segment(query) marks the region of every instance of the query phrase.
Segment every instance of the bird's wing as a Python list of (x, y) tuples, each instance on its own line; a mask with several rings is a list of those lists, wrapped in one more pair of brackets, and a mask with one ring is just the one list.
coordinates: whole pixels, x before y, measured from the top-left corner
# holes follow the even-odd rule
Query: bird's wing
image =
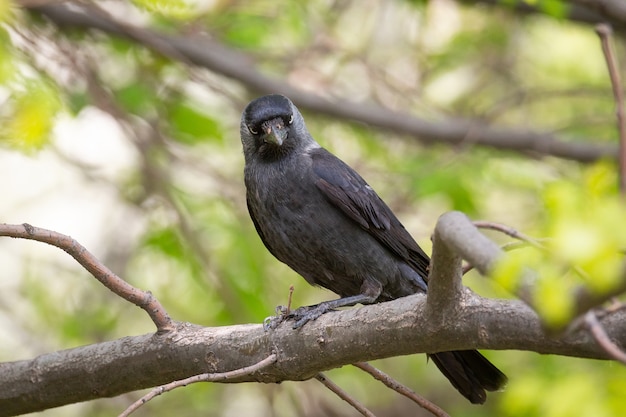
[(274, 257), (280, 259), (276, 252), (273, 250), (261, 228), (255, 212), (254, 212), (252, 204), (248, 195), (246, 199), (247, 201), (247, 206), (250, 217), (252, 220), (256, 230), (264, 245)]
[(324, 149), (320, 148), (311, 151), (312, 167), (317, 187), (327, 198), (334, 205), (373, 236), (393, 253), (405, 261), (425, 279), (428, 275), (429, 258), (418, 245), (386, 204), (358, 173), (342, 161)]

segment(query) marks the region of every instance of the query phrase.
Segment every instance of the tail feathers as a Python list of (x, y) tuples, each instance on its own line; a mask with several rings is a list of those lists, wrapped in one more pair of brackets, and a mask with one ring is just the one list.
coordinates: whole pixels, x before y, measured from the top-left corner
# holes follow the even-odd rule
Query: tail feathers
[(429, 356), (440, 370), (457, 390), (473, 404), (483, 404), (486, 399), (486, 391), (495, 391), (503, 388), (507, 381), (507, 377), (497, 368), (476, 350), (467, 350), (463, 351), (454, 351), (431, 354)]

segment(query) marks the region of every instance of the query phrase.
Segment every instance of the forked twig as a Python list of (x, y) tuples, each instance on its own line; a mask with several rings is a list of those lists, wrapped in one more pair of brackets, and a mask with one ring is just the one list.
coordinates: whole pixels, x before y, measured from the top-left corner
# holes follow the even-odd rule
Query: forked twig
[(114, 273), (102, 263), (84, 247), (71, 237), (57, 232), (32, 226), (26, 223), (20, 225), (0, 224), (0, 236), (5, 236), (33, 240), (49, 244), (64, 250), (106, 287), (117, 295), (145, 310), (156, 326), (159, 334), (174, 330), (175, 326), (167, 312), (156, 298), (148, 291), (144, 291), (132, 286)]
[(443, 409), (416, 393), (412, 390), (394, 379), (390, 376), (366, 362), (359, 362), (352, 365), (368, 373), (391, 389), (408, 398), (437, 417), (451, 417)]
[(221, 373), (205, 373), (169, 383), (156, 388), (151, 391), (132, 404), (117, 417), (126, 417), (146, 403), (155, 397), (171, 390), (194, 383), (201, 382), (214, 382), (223, 381), (250, 374), (260, 370), (276, 362), (277, 358), (277, 354), (273, 353), (266, 358), (252, 365), (234, 370)]
[(329, 379), (322, 373), (318, 373), (315, 377), (316, 381), (317, 380), (343, 400), (348, 403), (364, 416), (369, 417), (377, 417), (362, 404), (352, 397), (345, 391)]
[(589, 310), (585, 315), (585, 323), (596, 341), (610, 356), (612, 358), (626, 365), (626, 353), (619, 348), (609, 337), (593, 310)]
[[(545, 249), (545, 247), (540, 240), (528, 236), (509, 226), (502, 224), (489, 221), (473, 221), (472, 223), (478, 228), (488, 229), (498, 231), (506, 235), (519, 240), (519, 242), (512, 242), (502, 245), (501, 249), (505, 251), (513, 250), (525, 246), (531, 246), (538, 249)], [(464, 275), (473, 269), (472, 265), (468, 263), (465, 263), (462, 268), (462, 274)]]

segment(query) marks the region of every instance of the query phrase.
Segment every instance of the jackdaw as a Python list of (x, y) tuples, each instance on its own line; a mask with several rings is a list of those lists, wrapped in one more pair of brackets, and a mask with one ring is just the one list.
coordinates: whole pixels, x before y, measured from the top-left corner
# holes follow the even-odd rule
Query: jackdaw
[[(248, 210), (260, 238), (273, 255), (305, 278), (310, 284), (324, 287), (338, 294), (341, 298), (298, 309), (292, 313), (296, 328), (334, 308), (387, 301), (417, 293), (427, 293), (429, 258), (406, 230), (391, 210), (357, 172), (318, 144), (309, 133), (300, 112), (288, 98), (281, 95), (267, 95), (251, 101), (243, 112), (240, 128), (245, 164), (244, 174)], [(482, 404), (486, 399), (485, 390), (494, 391), (503, 388), (507, 377), (476, 350), (432, 353), (428, 355), (457, 390), (471, 402)]]

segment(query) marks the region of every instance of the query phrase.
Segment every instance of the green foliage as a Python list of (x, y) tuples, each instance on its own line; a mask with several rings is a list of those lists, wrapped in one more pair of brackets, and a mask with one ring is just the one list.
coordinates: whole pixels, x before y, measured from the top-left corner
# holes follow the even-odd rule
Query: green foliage
[(500, 0), (502, 4), (503, 4), (512, 8), (516, 6), (525, 5), (536, 7), (537, 9), (554, 18), (565, 18), (569, 8), (568, 2), (561, 0)]
[(129, 84), (119, 89), (115, 92), (116, 98), (119, 104), (127, 111), (134, 114), (141, 115), (145, 114), (150, 110), (152, 110), (157, 99), (153, 89), (148, 85), (141, 82)]
[(516, 366), (512, 364), (514, 369), (521, 371), (522, 367), (531, 367), (542, 370), (539, 372), (523, 374), (511, 380), (502, 397), (502, 416), (539, 416), (566, 417), (587, 415), (602, 416), (617, 416), (626, 412), (626, 405), (615, 396), (616, 392), (626, 389), (625, 379), (626, 371), (623, 367), (616, 364), (570, 358), (528, 356), (530, 354), (520, 354), (520, 360)]
[(133, 0), (134, 4), (143, 9), (154, 14), (170, 18), (183, 20), (192, 18), (199, 12), (192, 2), (184, 0)]
[[(507, 289), (515, 292), (520, 284), (532, 284), (534, 304), (548, 325), (563, 326), (573, 318), (575, 292), (581, 285), (597, 295), (609, 294), (621, 284), (623, 251), (626, 246), (626, 225), (623, 221), (626, 215), (626, 209), (621, 196), (617, 193), (615, 168), (613, 164), (601, 163), (586, 168), (575, 178), (556, 180), (545, 187), (543, 194), (543, 217), (534, 234), (547, 238), (545, 250), (527, 250), (514, 252), (501, 261), (495, 274), (495, 279)], [(529, 268), (536, 272), (536, 278), (529, 277)]]
[(258, 0), (260, 1), (235, 3), (226, 13), (219, 9), (207, 17), (211, 26), (219, 29), (222, 39), (231, 44), (245, 49), (252, 50), (259, 48), (266, 48), (276, 52), (300, 44), (309, 36), (309, 29), (305, 26), (308, 3), (304, 2), (276, 2), (269, 0)]
[(223, 134), (221, 126), (213, 117), (205, 112), (187, 103), (181, 102), (172, 105), (169, 115), (172, 128), (172, 135), (177, 139), (184, 143), (191, 145), (197, 142), (207, 141), (205, 140), (219, 141), (223, 141)]
[[(8, 96), (4, 100), (0, 109), (0, 146), (5, 146), (27, 152), (39, 150), (47, 144), (54, 124), (54, 118), (62, 108), (60, 92), (49, 78), (37, 73), (22, 60), (13, 45), (8, 32), (5, 27), (0, 27), (0, 88), (8, 92)], [(0, 1), (0, 22), (13, 20), (10, 3), (6, 1)]]

